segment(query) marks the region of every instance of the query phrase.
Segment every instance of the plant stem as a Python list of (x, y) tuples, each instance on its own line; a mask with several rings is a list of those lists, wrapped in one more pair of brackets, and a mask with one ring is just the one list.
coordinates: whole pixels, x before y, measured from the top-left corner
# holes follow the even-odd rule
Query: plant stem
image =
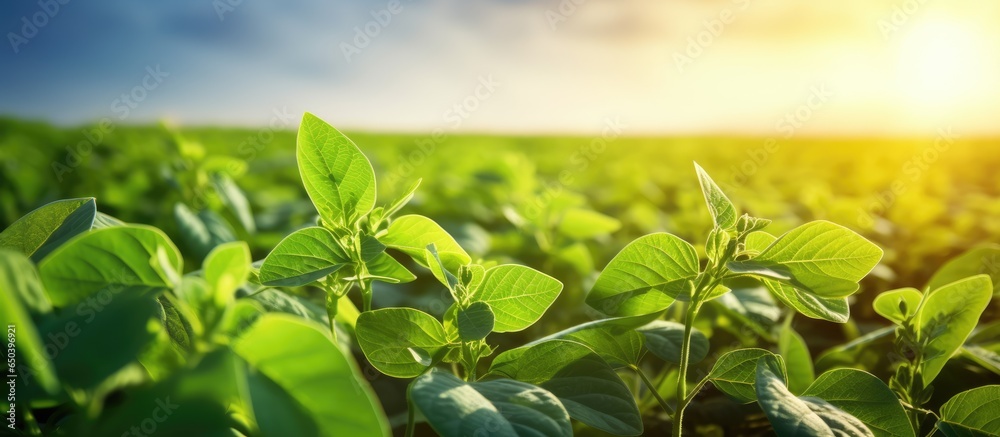
[(673, 435), (676, 437), (682, 436), (682, 422), (684, 410), (691, 399), (687, 397), (686, 384), (687, 373), (690, 356), (691, 340), (691, 336), (693, 324), (701, 305), (696, 299), (700, 291), (700, 287), (696, 289), (684, 319), (684, 334), (681, 351), (681, 359), (679, 365), (679, 373), (677, 387), (677, 395), (678, 403), (673, 420)]
[(407, 407), (408, 411), (407, 416), (407, 425), (405, 433), (405, 437), (413, 437), (415, 428), (415, 407), (412, 400), (411, 394), (411, 390), (413, 382), (407, 385), (406, 395)]
[(326, 308), (329, 320), (330, 329), (335, 343), (337, 340), (336, 319), (338, 310), (339, 297), (328, 291), (327, 290), (326, 303)]
[(666, 413), (673, 415), (674, 411), (666, 402), (661, 396), (658, 392), (657, 387), (653, 382), (649, 380), (645, 374), (636, 366), (632, 366), (632, 368), (639, 376), (648, 389), (657, 400)]

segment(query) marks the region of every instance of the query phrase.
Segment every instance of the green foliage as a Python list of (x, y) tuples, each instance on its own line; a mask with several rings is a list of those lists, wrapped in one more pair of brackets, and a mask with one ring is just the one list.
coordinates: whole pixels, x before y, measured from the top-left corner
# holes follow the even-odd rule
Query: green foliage
[(412, 388), (413, 401), (436, 431), (444, 437), (474, 435), (485, 432), (503, 437), (534, 436), (568, 436), (573, 435), (568, 413), (558, 399), (544, 389), (528, 384), (508, 379), (469, 383), (441, 371), (433, 370), (414, 381)]
[(260, 268), (259, 278), (262, 284), (272, 286), (297, 286), (309, 284), (327, 276), (346, 266), (350, 260), (345, 250), (341, 248), (334, 235), (327, 229), (320, 227), (310, 227), (299, 230), (283, 239), (265, 259)]
[(414, 309), (406, 308), (387, 308), (362, 313), (358, 318), (357, 337), (359, 345), (373, 366), (387, 375), (403, 378), (412, 378), (421, 374), (449, 343), (444, 326), (431, 315)]
[(612, 316), (632, 316), (660, 312), (669, 306), (679, 296), (687, 291), (689, 281), (698, 275), (698, 258), (695, 248), (678, 237), (669, 234), (661, 233), (642, 237), (630, 243), (613, 258), (601, 273), (587, 298), (587, 303), (602, 313)]
[(360, 217), (368, 213), (374, 207), (376, 186), (374, 171), (370, 163), (353, 142), (330, 125), (311, 114), (306, 113), (300, 125), (296, 153), (299, 170), (305, 189), (325, 224), (332, 226), (349, 227)]
[(29, 213), (12, 224), (0, 234), (0, 247), (19, 251), (37, 262), (42, 259), (54, 249), (80, 233), (90, 230), (93, 225), (96, 214), (96, 202), (92, 197), (82, 199), (72, 199), (56, 201), (43, 206)]
[(642, 431), (641, 416), (628, 388), (607, 362), (587, 347), (575, 342), (557, 339), (540, 343), (536, 345), (504, 352), (494, 359), (490, 372), (539, 386), (554, 394), (563, 404), (571, 417), (598, 429), (618, 435), (639, 435)]
[(764, 411), (778, 436), (798, 436), (802, 435), (821, 436), (874, 436), (863, 422), (821, 398), (815, 397), (796, 397), (786, 388), (785, 381), (786, 377), (783, 363), (774, 356), (765, 356), (758, 360), (754, 387), (758, 402)]
[(287, 435), (289, 426), (301, 427), (319, 435), (389, 435), (389, 424), (369, 387), (359, 382), (364, 378), (355, 364), (344, 355), (321, 327), (311, 322), (285, 315), (264, 316), (233, 344), (233, 349), (249, 366), (247, 374), (250, 403), (263, 435)]
[(970, 436), (991, 436), (1000, 435), (1000, 423), (997, 419), (997, 412), (1000, 407), (1000, 386), (992, 385), (972, 389), (958, 394), (942, 405), (940, 418), (936, 425), (938, 430), (944, 435), (949, 437)]
[(487, 270), (481, 284), (469, 296), (470, 301), (488, 303), (495, 316), (494, 332), (511, 332), (523, 330), (537, 321), (555, 300), (562, 289), (562, 283), (555, 279), (536, 270), (518, 265), (500, 265)]
[[(0, 233), (0, 318), (17, 326), (17, 357), (24, 365), (17, 407), (39, 420), (25, 425), (26, 434), (123, 435), (166, 399), (184, 406), (156, 429), (164, 435), (384, 435), (430, 431), (450, 437), (483, 433), (518, 436), (661, 433), (668, 421), (677, 437), (698, 432), (748, 433), (745, 419), (766, 417), (777, 435), (915, 436), (927, 434), (936, 402), (1000, 373), (996, 323), (976, 324), (995, 315), (987, 306), (996, 289), (996, 245), (984, 244), (942, 266), (924, 289), (896, 289), (874, 297), (873, 309), (896, 326), (880, 330), (864, 317), (850, 320), (850, 303), (873, 299), (856, 293), (875, 284), (892, 286), (935, 261), (928, 246), (950, 254), (960, 239), (931, 225), (906, 247), (883, 237), (906, 230), (881, 221), (874, 229), (857, 219), (850, 205), (798, 180), (794, 168), (770, 163), (761, 175), (787, 171), (795, 189), (779, 189), (763, 183), (717, 184), (699, 164), (693, 175), (623, 164), (618, 153), (602, 156), (600, 170), (572, 169), (554, 185), (542, 169), (564, 169), (567, 160), (537, 148), (532, 161), (501, 147), (467, 148), (460, 153), (407, 149), (402, 139), (369, 157), (341, 132), (308, 113), (296, 134), (277, 132), (275, 146), (238, 158), (209, 153), (219, 140), (198, 143), (171, 133), (167, 158), (150, 148), (150, 171), (128, 171), (113, 190), (77, 193), (77, 197), (101, 193), (102, 207), (131, 222), (155, 222), (165, 230), (127, 223), (98, 211), (92, 196), (58, 201), (33, 210)], [(996, 385), (964, 391), (941, 407), (935, 430), (945, 435), (995, 435)], [(16, 184), (17, 193), (0, 192), (0, 211), (10, 224), (32, 194)], [(826, 220), (852, 224), (887, 247), (885, 264), (881, 248), (854, 231)], [(961, 228), (980, 236), (983, 212)], [(74, 176), (74, 189), (88, 190), (94, 182)], [(701, 413), (685, 421), (685, 409), (695, 401)], [(291, 168), (290, 146), (294, 139), (298, 175)], [(6, 184), (11, 167), (5, 159), (0, 178)], [(833, 346), (814, 363), (810, 352)], [(478, 159), (490, 148), (502, 159)], [(859, 181), (851, 190), (875, 189)], [(676, 162), (659, 156), (642, 162)], [(825, 322), (847, 323), (834, 331)]]
[(40, 276), (54, 306), (69, 306), (99, 292), (118, 294), (128, 289), (136, 293), (172, 287), (177, 283), (178, 273), (182, 271), (183, 260), (178, 250), (162, 231), (151, 227), (139, 225), (130, 225), (95, 230), (78, 236), (56, 249), (39, 264)]

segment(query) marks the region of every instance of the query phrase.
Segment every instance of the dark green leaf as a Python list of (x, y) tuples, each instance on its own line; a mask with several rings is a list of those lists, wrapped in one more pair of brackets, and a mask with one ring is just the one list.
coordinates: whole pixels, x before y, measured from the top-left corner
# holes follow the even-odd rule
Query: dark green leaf
[(483, 382), (467, 383), (445, 372), (433, 370), (413, 382), (411, 394), (414, 404), (419, 408), (435, 431), (443, 437), (457, 437), (487, 434), (491, 436), (518, 437), (573, 436), (572, 427), (566, 411), (555, 396), (543, 389), (526, 383), (505, 379), (500, 379)]
[(503, 353), (496, 357), (489, 372), (499, 374), (544, 388), (559, 398), (571, 417), (597, 429), (619, 435), (639, 435), (643, 430), (641, 416), (631, 393), (628, 388), (608, 363), (587, 347), (575, 342), (566, 340), (552, 340), (529, 347), (515, 349)]

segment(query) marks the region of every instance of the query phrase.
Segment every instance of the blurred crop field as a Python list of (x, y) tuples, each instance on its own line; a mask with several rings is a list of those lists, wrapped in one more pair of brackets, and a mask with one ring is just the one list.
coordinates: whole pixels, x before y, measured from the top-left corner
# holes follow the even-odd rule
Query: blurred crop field
[[(523, 333), (524, 340), (589, 318), (583, 300), (599, 270), (622, 246), (644, 234), (665, 231), (695, 242), (712, 227), (693, 173), (693, 160), (706, 168), (741, 209), (757, 216), (774, 218), (773, 231), (778, 234), (810, 220), (825, 219), (848, 226), (880, 245), (887, 254), (853, 301), (852, 322), (843, 327), (817, 324), (815, 334), (803, 326), (815, 354), (883, 324), (871, 309), (871, 301), (878, 291), (925, 283), (937, 266), (980, 243), (1000, 241), (1000, 147), (997, 140), (961, 138), (944, 131), (934, 140), (618, 137), (611, 131), (604, 137), (460, 135), (430, 136), (350, 132), (346, 133), (371, 159), (379, 178), (380, 202), (392, 199), (419, 178), (423, 185), (406, 211), (434, 217), (475, 257), (533, 265), (566, 283), (566, 291), (542, 323)], [(301, 185), (295, 162), (294, 130), (191, 128), (178, 130), (160, 125), (119, 127), (93, 146), (84, 135), (98, 127), (60, 128), (10, 119), (0, 122), (0, 227), (5, 227), (34, 208), (56, 199), (95, 196), (100, 210), (127, 222), (151, 224), (164, 230), (174, 241), (183, 242), (173, 211), (175, 203), (219, 203), (197, 170), (202, 165), (229, 173), (247, 196), (257, 227), (255, 234), (233, 234), (249, 242), (255, 259), (263, 258), (286, 234), (313, 221), (315, 213)], [(439, 314), (445, 310), (433, 281), (396, 285), (375, 294), (377, 306), (412, 306)], [(565, 216), (581, 211), (599, 213), (599, 219), (581, 230), (559, 227)], [(179, 242), (190, 267), (200, 265), (199, 256)], [(983, 260), (982, 270), (1000, 269), (1000, 260)], [(503, 339), (522, 344), (515, 333)]]

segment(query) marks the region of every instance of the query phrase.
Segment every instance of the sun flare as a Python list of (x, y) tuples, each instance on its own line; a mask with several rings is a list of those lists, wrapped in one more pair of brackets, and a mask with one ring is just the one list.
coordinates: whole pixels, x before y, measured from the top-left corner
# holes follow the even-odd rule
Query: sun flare
[(984, 77), (984, 60), (988, 54), (981, 45), (982, 39), (976, 34), (974, 29), (945, 21), (918, 23), (901, 41), (897, 66), (897, 84), (904, 100), (922, 112), (938, 112), (969, 101), (976, 95), (977, 90), (988, 85), (990, 78)]

